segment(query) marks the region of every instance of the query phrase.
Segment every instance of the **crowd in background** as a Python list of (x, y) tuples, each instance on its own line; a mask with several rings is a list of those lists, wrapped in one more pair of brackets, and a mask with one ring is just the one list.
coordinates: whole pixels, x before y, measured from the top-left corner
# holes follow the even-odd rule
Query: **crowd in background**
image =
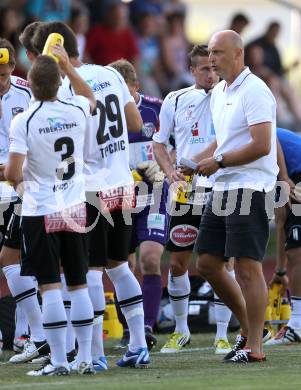
[[(15, 74), (25, 77), (29, 66), (25, 52), (18, 40), (19, 34), (27, 24), (35, 20), (60, 20), (69, 23), (77, 36), (81, 60), (104, 65), (123, 57), (133, 63), (139, 75), (141, 92), (162, 98), (169, 92), (192, 84), (193, 80), (190, 74), (187, 54), (192, 45), (185, 33), (186, 5), (179, 0), (134, 0), (128, 3), (118, 0), (2, 0), (0, 8), (0, 36), (11, 41), (18, 53), (18, 62)], [(301, 101), (296, 90), (287, 81), (287, 73), (290, 69), (284, 68), (277, 45), (277, 38), (281, 30), (281, 25), (276, 21), (271, 21), (264, 34), (246, 45), (246, 63), (254, 73), (268, 84), (277, 100), (278, 106), (278, 125), (301, 131)], [(239, 13), (234, 15), (229, 27), (240, 34), (251, 22), (246, 15)], [(292, 67), (298, 65), (297, 61)]]

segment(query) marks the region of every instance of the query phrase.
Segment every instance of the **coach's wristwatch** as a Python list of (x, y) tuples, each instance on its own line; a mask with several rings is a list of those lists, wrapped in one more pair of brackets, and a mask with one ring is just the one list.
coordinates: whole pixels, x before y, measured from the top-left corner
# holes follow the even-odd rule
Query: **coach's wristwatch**
[(215, 155), (214, 159), (218, 164), (220, 168), (225, 168), (225, 165), (223, 163), (223, 158), (224, 158), (222, 154), (220, 154), (216, 156)]

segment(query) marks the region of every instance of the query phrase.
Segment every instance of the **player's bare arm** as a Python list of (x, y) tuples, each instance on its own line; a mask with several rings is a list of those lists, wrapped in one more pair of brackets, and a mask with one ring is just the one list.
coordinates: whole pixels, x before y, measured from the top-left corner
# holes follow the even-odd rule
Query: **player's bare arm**
[(6, 165), (4, 175), (6, 180), (7, 180), (12, 183), (12, 184), (16, 189), (19, 183), (21, 183), (23, 178), (22, 175), (22, 168), (25, 157), (25, 155), (18, 153), (13, 152), (9, 153), (9, 159), (7, 164)]
[[(289, 186), (289, 194), (290, 198), (294, 200), (296, 202), (300, 202), (300, 199), (297, 198), (295, 194), (295, 183), (289, 177), (286, 165), (285, 159), (282, 148), (280, 143), (277, 138), (277, 162), (279, 169), (278, 180), (286, 182)], [(289, 204), (290, 206), (290, 201)]]
[(178, 181), (185, 180), (184, 176), (179, 170), (175, 169), (175, 168), (172, 162), (166, 146), (165, 144), (153, 141), (153, 147), (155, 156), (158, 163), (160, 167), (166, 175), (170, 183), (172, 183)]
[(128, 130), (130, 131), (137, 132), (141, 131), (142, 125), (143, 127), (143, 122), (139, 111), (135, 102), (128, 102), (124, 107), (127, 125)]
[(67, 76), (76, 95), (80, 95), (85, 97), (89, 100), (90, 104), (90, 109), (91, 113), (95, 111), (96, 105), (96, 101), (93, 92), (89, 86), (80, 76), (71, 63), (67, 54), (63, 46), (57, 45), (51, 48), (54, 55), (56, 55), (59, 59), (59, 63), (60, 67), (65, 75)]

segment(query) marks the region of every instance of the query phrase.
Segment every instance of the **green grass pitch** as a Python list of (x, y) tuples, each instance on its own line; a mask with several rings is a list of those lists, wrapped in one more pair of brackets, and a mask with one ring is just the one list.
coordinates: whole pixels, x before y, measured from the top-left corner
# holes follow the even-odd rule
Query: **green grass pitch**
[(208, 389), (217, 390), (250, 390), (278, 390), (296, 390), (301, 389), (301, 346), (299, 345), (266, 348), (267, 362), (247, 365), (233, 365), (222, 363), (222, 358), (214, 354), (212, 346), (213, 334), (192, 335), (192, 341), (189, 347), (179, 354), (162, 354), (158, 352), (165, 340), (165, 336), (159, 336), (159, 344), (151, 355), (151, 366), (147, 369), (123, 369), (116, 367), (115, 362), (122, 353), (113, 349), (114, 342), (110, 340), (105, 342), (110, 368), (107, 372), (99, 373), (93, 376), (79, 376), (74, 374), (69, 377), (41, 377), (31, 378), (25, 375), (26, 371), (30, 370), (34, 364), (12, 365), (5, 363), (9, 356), (7, 352), (0, 358), (0, 390), (25, 389), (38, 389), (47, 390), (51, 389), (78, 390), (139, 390), (204, 390)]

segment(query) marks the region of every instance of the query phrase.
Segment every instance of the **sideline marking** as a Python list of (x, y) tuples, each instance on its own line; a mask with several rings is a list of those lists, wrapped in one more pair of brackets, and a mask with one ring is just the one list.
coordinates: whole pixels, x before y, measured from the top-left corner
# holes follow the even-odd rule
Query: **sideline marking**
[[(184, 353), (195, 352), (199, 352), (212, 350), (215, 348), (213, 347), (198, 347), (194, 348), (185, 348), (180, 351), (176, 353), (162, 353), (159, 351), (154, 352), (150, 352), (150, 356), (155, 355), (159, 355), (163, 356), (168, 355), (175, 355)], [(120, 354), (116, 355), (106, 355), (107, 358), (116, 358), (120, 357)]]

